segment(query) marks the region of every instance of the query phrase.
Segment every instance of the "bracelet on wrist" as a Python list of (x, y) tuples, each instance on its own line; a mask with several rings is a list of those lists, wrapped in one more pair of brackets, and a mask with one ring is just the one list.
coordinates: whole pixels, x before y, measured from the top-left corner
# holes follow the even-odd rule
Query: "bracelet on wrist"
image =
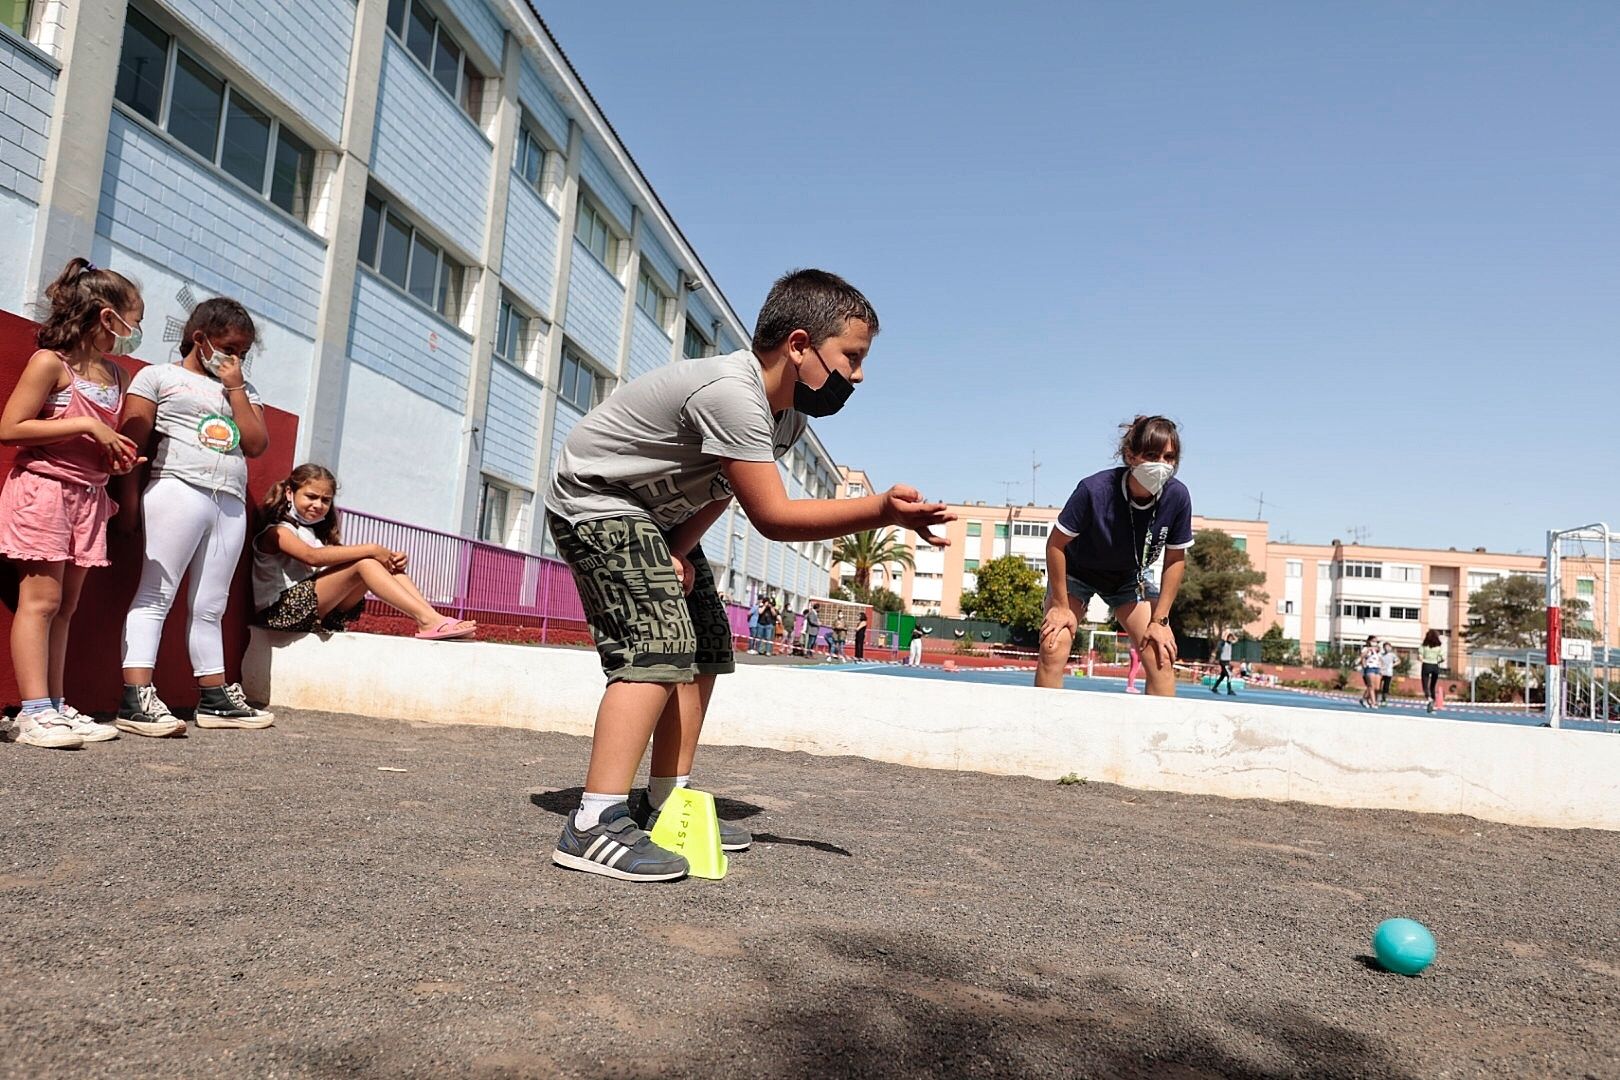
[(228, 392), (233, 392), (245, 389), (245, 383), (233, 387), (231, 386), (225, 386), (222, 384), (223, 388)]

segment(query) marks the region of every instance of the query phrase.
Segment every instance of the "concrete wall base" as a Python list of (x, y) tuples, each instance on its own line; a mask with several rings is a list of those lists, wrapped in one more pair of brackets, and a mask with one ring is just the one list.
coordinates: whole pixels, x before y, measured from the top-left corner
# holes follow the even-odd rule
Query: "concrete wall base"
[[(1245, 705), (1240, 701), (1143, 698), (854, 674), (831, 674), (776, 666), (745, 666), (720, 682), (705, 729), (704, 742), (859, 757), (919, 767), (1055, 778), (1070, 774), (1141, 789), (1473, 816), (1514, 825), (1620, 830), (1620, 738), (1606, 734), (1398, 716)], [(387, 718), (498, 725), (589, 736), (604, 683), (594, 651), (474, 642), (435, 643), (363, 634), (338, 635), (328, 640), (255, 630), (243, 671), (250, 696), (284, 707)]]

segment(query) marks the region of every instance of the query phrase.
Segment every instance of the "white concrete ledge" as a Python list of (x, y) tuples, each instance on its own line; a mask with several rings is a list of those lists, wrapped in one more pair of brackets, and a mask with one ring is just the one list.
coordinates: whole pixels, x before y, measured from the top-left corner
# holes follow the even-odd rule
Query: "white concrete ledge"
[[(1056, 778), (1068, 773), (1142, 789), (1467, 815), (1517, 825), (1620, 830), (1620, 737), (1608, 734), (1412, 717), (1261, 706), (1219, 700), (1159, 699), (803, 670), (776, 666), (746, 666), (720, 681), (703, 741), (832, 755), (851, 755), (912, 766)], [(591, 650), (461, 642), (434, 642), (350, 633), (328, 639), (255, 631), (244, 670), (249, 694), (284, 707), (379, 717), (497, 725), (589, 735), (603, 685), (596, 654)]]

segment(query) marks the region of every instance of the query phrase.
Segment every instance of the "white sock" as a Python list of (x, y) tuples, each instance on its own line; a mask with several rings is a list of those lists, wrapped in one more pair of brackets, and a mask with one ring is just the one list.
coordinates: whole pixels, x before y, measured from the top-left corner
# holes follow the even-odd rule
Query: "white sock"
[(660, 808), (675, 788), (689, 788), (691, 784), (690, 774), (671, 777), (649, 776), (648, 795), (650, 804), (656, 809)]
[(580, 829), (588, 829), (597, 825), (603, 812), (613, 806), (627, 801), (625, 795), (584, 792), (575, 816), (576, 827)]

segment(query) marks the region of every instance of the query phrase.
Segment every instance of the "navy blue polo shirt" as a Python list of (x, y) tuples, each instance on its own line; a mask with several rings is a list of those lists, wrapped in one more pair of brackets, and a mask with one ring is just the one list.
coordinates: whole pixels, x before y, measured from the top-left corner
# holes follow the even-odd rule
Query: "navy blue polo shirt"
[(1187, 549), (1193, 545), (1191, 496), (1185, 484), (1173, 477), (1155, 500), (1141, 505), (1130, 501), (1125, 486), (1127, 469), (1123, 466), (1101, 471), (1080, 481), (1057, 519), (1056, 528), (1070, 539), (1065, 548), (1067, 574), (1106, 594), (1133, 587), (1139, 571), (1138, 556), (1143, 569), (1151, 565), (1167, 549)]

